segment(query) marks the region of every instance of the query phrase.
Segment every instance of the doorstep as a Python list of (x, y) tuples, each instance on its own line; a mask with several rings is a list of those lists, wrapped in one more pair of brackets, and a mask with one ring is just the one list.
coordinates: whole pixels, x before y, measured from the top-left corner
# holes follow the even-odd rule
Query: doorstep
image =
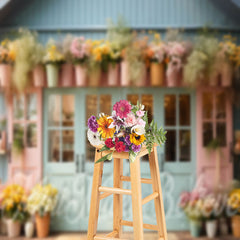
[[(40, 239), (43, 240), (87, 240), (87, 234), (85, 233), (59, 233), (49, 236), (48, 238)], [(190, 232), (169, 232), (168, 235), (168, 240), (191, 240), (195, 239), (200, 240), (205, 240), (210, 239), (206, 237), (194, 238), (188, 233)], [(158, 240), (158, 234), (154, 232), (155, 233), (147, 232), (149, 233), (144, 233), (144, 239), (151, 240)], [(217, 237), (212, 240), (237, 240), (237, 239), (231, 236), (223, 236), (221, 237)], [(133, 233), (127, 232), (123, 233), (123, 237), (127, 238), (129, 240), (133, 240)], [(17, 238), (10, 238), (13, 240), (31, 240), (31, 239), (28, 238), (21, 237)], [(0, 240), (8, 240), (11, 239), (4, 236), (0, 236)], [(104, 236), (105, 234), (100, 232), (99, 236)], [(32, 239), (33, 240), (39, 240), (37, 237), (33, 238)]]

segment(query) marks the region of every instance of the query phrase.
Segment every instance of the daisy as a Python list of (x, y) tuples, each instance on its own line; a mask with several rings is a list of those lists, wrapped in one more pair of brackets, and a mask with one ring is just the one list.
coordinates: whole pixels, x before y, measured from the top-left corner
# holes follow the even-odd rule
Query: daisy
[(100, 140), (100, 136), (99, 132), (92, 132), (89, 128), (87, 134), (88, 139), (91, 144), (91, 145), (96, 146), (98, 146), (104, 144), (104, 142)]

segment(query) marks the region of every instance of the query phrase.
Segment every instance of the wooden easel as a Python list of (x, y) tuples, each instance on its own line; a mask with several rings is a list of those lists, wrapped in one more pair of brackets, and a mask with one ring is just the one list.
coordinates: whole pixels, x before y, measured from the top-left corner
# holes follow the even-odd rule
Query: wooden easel
[[(123, 153), (113, 152), (114, 169), (113, 174), (114, 179), (113, 188), (102, 186), (103, 162), (97, 163), (94, 167), (92, 191), (88, 229), (87, 240), (113, 240), (117, 239), (126, 240), (121, 238), (122, 226), (131, 226), (134, 230), (134, 240), (143, 240), (143, 228), (158, 231), (159, 236), (159, 240), (167, 240), (167, 235), (164, 210), (158, 162), (156, 145), (149, 156), (149, 160), (151, 175), (151, 179), (141, 178), (140, 173), (140, 158), (148, 153), (147, 149), (145, 148), (141, 150), (134, 162), (129, 162), (130, 166), (130, 177), (126, 176), (123, 176), (123, 159), (128, 159), (129, 157), (128, 153)], [(100, 201), (113, 194), (113, 231), (103, 237), (96, 236)], [(154, 199), (155, 206), (157, 225), (143, 224), (142, 207), (141, 206)], [(132, 202), (133, 222), (122, 220), (122, 194), (132, 195)], [(142, 200), (141, 183), (152, 184), (153, 193), (143, 199)], [(99, 152), (96, 148), (95, 157), (95, 162), (103, 156), (109, 153), (109, 151)], [(131, 181), (131, 190), (125, 189), (122, 188), (122, 181)]]

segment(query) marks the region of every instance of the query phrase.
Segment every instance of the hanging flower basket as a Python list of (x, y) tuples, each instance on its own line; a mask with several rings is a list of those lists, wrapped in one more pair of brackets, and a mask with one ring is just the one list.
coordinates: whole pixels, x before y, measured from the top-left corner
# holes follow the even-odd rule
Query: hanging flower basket
[(12, 65), (8, 64), (0, 64), (0, 80), (1, 86), (5, 88), (9, 88), (11, 86), (12, 74)]
[(118, 85), (119, 77), (119, 64), (109, 64), (108, 69), (108, 77), (107, 75), (108, 81), (108, 86), (116, 86)]
[(58, 86), (59, 70), (59, 66), (57, 64), (49, 63), (47, 64), (46, 64), (47, 80), (48, 86), (49, 88), (56, 87)]
[(34, 87), (44, 87), (45, 73), (43, 65), (39, 64), (38, 66), (37, 64), (33, 70), (33, 83)]
[(129, 63), (125, 60), (121, 62), (121, 76), (120, 83), (121, 81), (121, 86), (129, 86), (130, 84), (129, 66)]
[(101, 68), (99, 67), (97, 67), (89, 73), (89, 83), (88, 85), (92, 87), (98, 87), (100, 85), (101, 79)]
[(48, 236), (49, 235), (50, 221), (50, 215), (48, 212), (46, 215), (42, 217), (38, 214), (35, 215), (36, 225), (37, 233), (37, 237), (40, 238), (44, 238)]
[(144, 64), (141, 70), (141, 73), (138, 79), (135, 84), (137, 87), (142, 87), (146, 86), (147, 76), (147, 72), (146, 65)]
[(61, 85), (64, 87), (69, 87), (73, 86), (73, 65), (69, 63), (66, 63), (61, 66)]
[(225, 63), (221, 68), (221, 85), (224, 87), (230, 87), (232, 85), (233, 73), (233, 68), (231, 64), (229, 63)]
[(78, 64), (76, 64), (75, 67), (75, 75), (76, 85), (82, 87), (82, 86), (86, 86), (87, 76), (87, 69), (84, 65)]
[(163, 63), (152, 62), (150, 66), (150, 78), (151, 86), (163, 86), (164, 84), (164, 67)]

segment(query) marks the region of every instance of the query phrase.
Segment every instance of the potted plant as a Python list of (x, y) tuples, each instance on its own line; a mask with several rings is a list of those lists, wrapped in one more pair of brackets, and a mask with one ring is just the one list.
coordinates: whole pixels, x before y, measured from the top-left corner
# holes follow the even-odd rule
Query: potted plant
[(83, 37), (77, 37), (73, 39), (70, 47), (70, 51), (72, 55), (75, 71), (75, 75), (76, 85), (79, 86), (86, 86), (87, 82), (87, 63), (89, 59), (91, 52), (91, 41), (89, 40), (85, 40), (85, 38)]
[(160, 34), (155, 33), (154, 36), (154, 41), (150, 43), (147, 53), (150, 63), (150, 82), (151, 86), (162, 86), (164, 85), (165, 71), (166, 50), (166, 45), (161, 41)]
[(57, 198), (58, 190), (53, 187), (49, 184), (50, 185), (36, 185), (31, 192), (30, 196), (28, 197), (27, 204), (27, 208), (30, 213), (35, 216), (37, 233), (38, 238), (44, 238), (48, 236), (49, 235), (50, 217), (51, 212), (53, 211), (57, 203)]
[(240, 189), (238, 188), (239, 189), (234, 189), (230, 194), (228, 200), (228, 205), (231, 217), (232, 229), (234, 237), (240, 238)]
[(46, 50), (45, 56), (44, 57), (44, 61), (46, 66), (47, 78), (48, 87), (56, 87), (58, 86), (59, 74), (59, 69), (60, 65), (64, 62), (64, 57), (59, 48), (54, 41), (50, 40), (47, 45)]
[(6, 131), (6, 117), (4, 116), (5, 117), (1, 117), (0, 120), (0, 137), (1, 135), (0, 144), (0, 152), (1, 152), (5, 153), (6, 151), (7, 136)]
[(0, 86), (5, 87), (3, 88), (8, 88), (11, 86), (12, 74), (12, 64), (14, 63), (15, 57), (15, 53), (13, 48), (13, 44), (9, 41), (7, 40), (5, 40), (1, 42), (0, 49)]
[(4, 189), (1, 197), (2, 199), (3, 214), (6, 218), (7, 232), (9, 237), (14, 238), (12, 237), (17, 237), (20, 235), (21, 227), (21, 223), (23, 223), (28, 216), (28, 212), (26, 209), (26, 199), (27, 199), (24, 188), (16, 184), (13, 184), (8, 186)]
[(216, 73), (217, 71), (215, 62), (216, 58), (219, 48), (219, 44), (218, 39), (212, 36), (202, 35), (196, 38), (194, 45), (193, 50), (187, 59), (186, 65), (184, 67), (184, 81), (186, 85), (193, 86), (199, 86), (206, 84), (213, 85), (213, 86), (217, 84), (217, 77)]

